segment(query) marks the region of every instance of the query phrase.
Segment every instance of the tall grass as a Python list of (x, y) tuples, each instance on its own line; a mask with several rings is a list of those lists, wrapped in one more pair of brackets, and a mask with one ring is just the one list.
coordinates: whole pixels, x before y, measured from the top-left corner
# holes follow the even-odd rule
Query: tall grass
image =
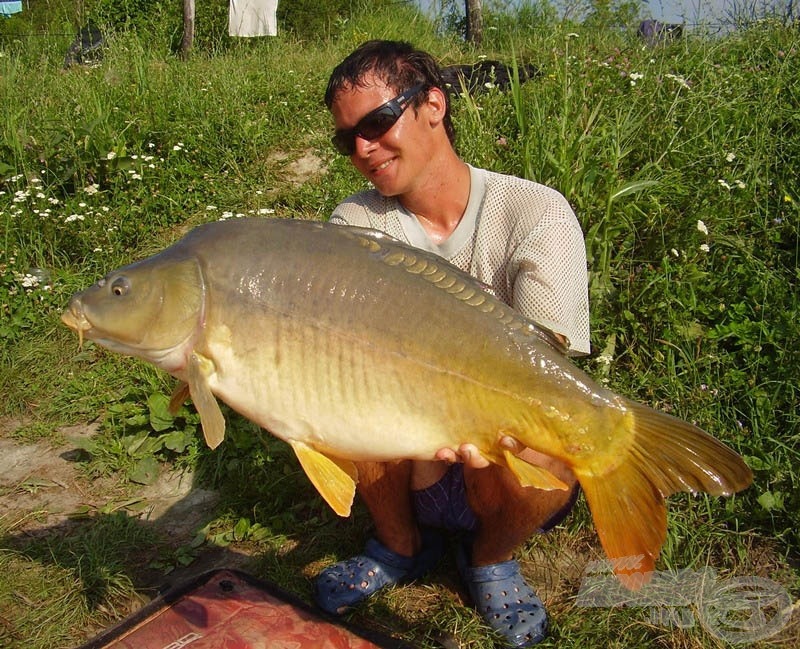
[[(333, 40), (301, 41), (289, 35), (239, 43), (208, 37), (186, 62), (173, 55), (174, 27), (168, 20), (111, 33), (99, 67), (60, 69), (69, 39), (53, 26), (54, 34), (0, 39), (0, 91), (5, 99), (0, 125), (0, 417), (23, 417), (28, 423), (17, 436), (58, 438), (57, 425), (100, 418), (103, 426), (86, 471), (130, 482), (142, 457), (141, 435), (152, 438), (151, 455), (160, 462), (195, 466), (224, 496), (217, 518), (200, 536), (221, 543), (246, 544), (257, 554), (264, 574), (308, 596), (310, 576), (326, 561), (359, 550), (369, 524), (361, 511), (349, 522), (333, 519), (280, 446), (253, 442), (254, 432), (239, 421), (232, 444), (211, 455), (195, 440), (180, 452), (166, 446), (165, 436), (190, 429), (190, 419), (164, 423), (147, 399), (170, 389), (148, 369), (89, 347), (76, 356), (73, 339), (57, 320), (70, 294), (114, 267), (158, 250), (192, 225), (214, 219), (256, 214), (324, 220), (339, 200), (364, 186), (361, 178), (328, 145), (331, 122), (321, 103), (328, 72), (356, 44), (373, 37), (405, 38), (435, 53), (445, 63), (473, 61), (480, 56), (536, 65), (542, 74), (528, 82), (453, 100), (459, 152), (473, 164), (538, 180), (561, 190), (575, 208), (586, 234), (590, 266), (594, 352), (582, 365), (615, 389), (697, 423), (744, 454), (757, 476), (753, 488), (731, 500), (675, 498), (662, 567), (713, 567), (723, 575), (767, 574), (795, 594), (799, 593), (800, 431), (798, 427), (800, 198), (796, 185), (800, 152), (797, 31), (766, 22), (719, 38), (694, 37), (648, 49), (625, 32), (555, 22), (553, 15), (524, 6), (517, 15), (492, 16), (482, 51), (474, 51), (411, 10), (373, 11), (342, 21)], [(1, 521), (0, 564), (9, 567), (0, 586), (0, 602), (18, 592), (39, 603), (45, 614), (30, 620), (16, 602), (10, 620), (21, 625), (3, 646), (67, 646), (93, 626), (121, 616), (120, 590), (132, 590), (136, 566), (99, 550), (108, 540), (66, 530), (54, 531), (48, 545), (25, 543), (10, 523)], [(721, 646), (702, 627), (668, 628), (635, 611), (582, 609), (573, 605), (583, 566), (597, 548), (582, 505), (555, 537), (533, 540), (523, 556), (527, 572), (553, 562), (565, 570), (555, 585), (542, 578), (554, 624), (551, 646)], [(447, 565), (422, 586), (393, 590), (370, 603), (356, 620), (388, 619), (418, 646), (433, 646), (442, 629), (472, 646), (491, 646), (484, 628), (444, 583), (453, 584)], [(176, 560), (175, 549), (120, 523), (117, 516), (101, 520), (133, 541)], [(46, 586), (23, 584), (11, 575), (22, 564)], [(96, 561), (77, 564), (69, 559), (79, 546)], [(69, 607), (68, 629), (59, 628), (59, 606)], [(300, 176), (296, 162), (310, 159), (316, 164)], [(197, 555), (195, 546), (179, 553), (181, 561)]]

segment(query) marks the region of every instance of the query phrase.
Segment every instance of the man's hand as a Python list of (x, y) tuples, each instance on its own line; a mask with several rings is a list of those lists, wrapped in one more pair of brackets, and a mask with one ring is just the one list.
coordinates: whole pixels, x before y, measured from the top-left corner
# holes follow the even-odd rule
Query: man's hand
[[(464, 443), (455, 450), (448, 448), (440, 449), (435, 456), (436, 460), (444, 461), (451, 464), (457, 462), (461, 462), (470, 467), (478, 469), (487, 467), (490, 463), (481, 453), (475, 445), (470, 443)], [(503, 436), (500, 441), (500, 446), (508, 450), (517, 455), (527, 448), (519, 443), (515, 438), (508, 436)]]

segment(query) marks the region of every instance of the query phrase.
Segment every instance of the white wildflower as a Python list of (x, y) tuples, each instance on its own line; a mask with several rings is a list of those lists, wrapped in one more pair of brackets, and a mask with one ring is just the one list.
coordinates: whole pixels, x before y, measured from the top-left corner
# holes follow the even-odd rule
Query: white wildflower
[(742, 180), (738, 179), (733, 183), (735, 184), (737, 188), (741, 189), (745, 189), (746, 188), (746, 184)]
[(263, 215), (270, 214), (274, 214), (275, 210), (274, 209), (266, 208), (261, 208), (259, 209), (258, 210), (258, 214)]
[(708, 235), (708, 229), (704, 222), (702, 220), (698, 220), (697, 223), (697, 229), (705, 235)]
[(209, 205), (206, 207), (206, 211), (212, 211), (217, 210), (217, 206), (213, 205)]
[(599, 364), (605, 365), (607, 366), (611, 364), (613, 360), (613, 357), (609, 354), (600, 354), (596, 359)]
[(97, 193), (99, 190), (99, 185), (95, 183), (93, 183), (84, 188), (84, 192), (89, 195), (93, 195)]
[(666, 77), (676, 82), (680, 86), (687, 89), (692, 88), (686, 79), (677, 75), (671, 74), (666, 74)]
[(728, 190), (730, 190), (731, 186), (728, 182), (723, 179), (719, 179), (718, 182), (719, 185)]
[(733, 152), (729, 152), (726, 156), (726, 161), (730, 163), (731, 162), (733, 162), (736, 158), (736, 154)]
[(33, 289), (39, 286), (39, 279), (37, 276), (30, 274), (26, 274), (22, 276), (21, 281), (22, 286), (27, 289)]
[(109, 160), (113, 160), (116, 156), (117, 155), (113, 150), (106, 155), (106, 158)]
[(704, 243), (700, 245), (700, 249), (702, 252), (706, 252), (706, 253), (710, 251), (710, 249), (709, 245)]
[(673, 248), (671, 250), (672, 255), (677, 258), (681, 257), (680, 256), (680, 254), (677, 249)]

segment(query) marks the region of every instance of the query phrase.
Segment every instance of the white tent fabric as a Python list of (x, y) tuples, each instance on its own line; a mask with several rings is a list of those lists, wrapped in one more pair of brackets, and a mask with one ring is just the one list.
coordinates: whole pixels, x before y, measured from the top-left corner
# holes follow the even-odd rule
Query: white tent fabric
[(277, 35), (277, 12), (278, 0), (230, 0), (229, 9), (229, 35), (241, 37), (272, 36)]

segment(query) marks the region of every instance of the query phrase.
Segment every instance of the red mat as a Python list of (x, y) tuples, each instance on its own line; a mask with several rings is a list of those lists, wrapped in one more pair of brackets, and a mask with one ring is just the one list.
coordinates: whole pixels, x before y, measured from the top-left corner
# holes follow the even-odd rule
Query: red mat
[(224, 569), (205, 574), (189, 583), (175, 588), (150, 603), (141, 610), (84, 645), (79, 649), (180, 649), (186, 647), (193, 649), (341, 649), (409, 648), (395, 639), (355, 628), (326, 617), (297, 598), (274, 585), (254, 578), (242, 572)]

